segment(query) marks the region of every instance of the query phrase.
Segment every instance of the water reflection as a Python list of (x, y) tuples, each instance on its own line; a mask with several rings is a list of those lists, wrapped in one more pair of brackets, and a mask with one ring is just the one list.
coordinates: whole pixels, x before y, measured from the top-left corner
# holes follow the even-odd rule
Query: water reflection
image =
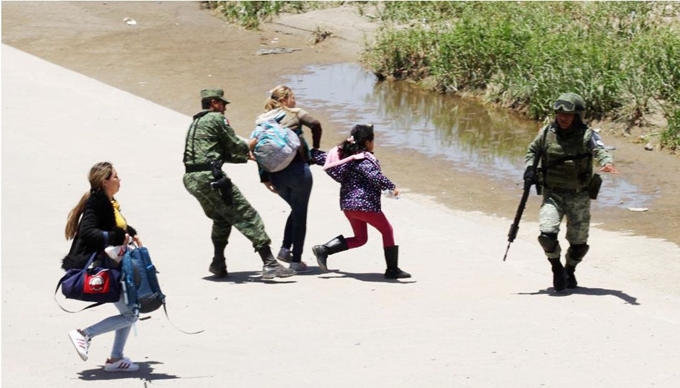
[[(342, 124), (342, 128), (348, 128), (357, 123), (373, 122), (380, 135), (380, 142), (386, 146), (413, 150), (421, 154), (453, 162), (452, 168), (476, 173), (509, 185), (520, 181), (524, 169), (523, 164), (526, 147), (540, 128), (539, 124), (502, 110), (490, 109), (472, 100), (423, 91), (405, 82), (396, 83), (378, 82), (373, 74), (364, 70), (358, 64), (339, 64), (341, 65), (307, 67), (307, 74), (288, 77), (287, 83), (294, 89), (298, 98), (309, 110), (322, 110), (330, 114), (332, 120)], [(652, 198), (624, 179), (604, 173), (605, 189), (594, 203), (595, 207), (620, 206), (648, 206)]]

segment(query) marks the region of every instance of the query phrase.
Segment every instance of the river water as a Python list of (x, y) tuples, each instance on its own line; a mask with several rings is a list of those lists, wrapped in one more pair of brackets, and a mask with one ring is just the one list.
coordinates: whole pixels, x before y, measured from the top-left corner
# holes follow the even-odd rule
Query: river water
[[(286, 82), (294, 91), (299, 105), (311, 113), (323, 111), (330, 116), (336, 127), (345, 128), (343, 135), (349, 132), (353, 125), (361, 123), (374, 123), (376, 132), (376, 147), (388, 147), (400, 152), (407, 151), (408, 157), (427, 157), (442, 161), (441, 166), (475, 174), (493, 181), (502, 189), (509, 189), (521, 182), (524, 169), (524, 155), (528, 145), (541, 127), (540, 123), (522, 118), (505, 110), (490, 108), (475, 101), (439, 93), (423, 91), (406, 82), (379, 82), (375, 76), (356, 63), (325, 66), (309, 66), (304, 74), (288, 76)], [(639, 188), (619, 176), (602, 173), (604, 184), (597, 201), (592, 202), (594, 207), (627, 207), (631, 204), (642, 207), (648, 206), (654, 198), (641, 192)], [(403, 182), (409, 178), (390, 175), (391, 180)], [(455, 182), (431, 182), (438, 185), (449, 185)], [(446, 193), (446, 187), (442, 187), (438, 192)], [(615, 150), (610, 150), (615, 157)]]

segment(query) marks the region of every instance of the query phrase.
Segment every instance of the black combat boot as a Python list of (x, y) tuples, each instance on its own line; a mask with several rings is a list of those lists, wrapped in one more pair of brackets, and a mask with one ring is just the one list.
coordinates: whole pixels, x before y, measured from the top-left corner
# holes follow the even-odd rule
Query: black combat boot
[(317, 245), (312, 248), (313, 252), (316, 257), (318, 265), (322, 272), (328, 272), (327, 265), (327, 257), (330, 255), (347, 250), (348, 249), (347, 245), (346, 240), (343, 235), (339, 235), (331, 240), (325, 244), (321, 245)]
[(589, 245), (585, 244), (574, 244), (569, 247), (566, 254), (566, 262), (565, 271), (567, 278), (567, 288), (574, 289), (572, 288), (577, 288), (577, 281), (574, 273), (576, 267), (582, 260), (589, 250)]
[(209, 271), (219, 278), (223, 278), (228, 276), (228, 273), (226, 265), (226, 261), (225, 257), (214, 257), (212, 262), (209, 267)]
[(572, 289), (577, 288), (577, 280), (575, 276), (575, 268), (577, 267), (567, 264), (565, 268), (566, 280), (566, 287)]
[(224, 242), (213, 241), (214, 249), (214, 256), (211, 263), (209, 267), (209, 272), (213, 273), (216, 277), (221, 278), (227, 277), (228, 275), (226, 264), (226, 259), (224, 255), (224, 251), (228, 243)]
[(387, 269), (384, 275), (385, 279), (393, 279), (410, 278), (411, 276), (410, 274), (401, 270), (398, 266), (398, 248), (400, 247), (396, 246), (386, 247), (384, 249), (385, 258), (387, 266)]
[(296, 275), (296, 271), (292, 269), (286, 268), (277, 262), (273, 255), (269, 246), (267, 246), (262, 248), (257, 251), (261, 258), (264, 264), (262, 274), (262, 279), (266, 280), (270, 280), (276, 277), (284, 278)]
[(562, 291), (566, 288), (567, 284), (567, 280), (566, 276), (565, 269), (562, 265), (559, 258), (554, 259), (549, 259), (552, 266), (553, 278), (553, 285), (556, 292)]

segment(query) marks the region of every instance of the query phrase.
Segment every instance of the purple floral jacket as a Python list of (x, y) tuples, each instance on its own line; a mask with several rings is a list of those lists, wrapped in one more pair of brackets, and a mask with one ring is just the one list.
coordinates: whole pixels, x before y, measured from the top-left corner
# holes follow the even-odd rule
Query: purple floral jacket
[[(340, 207), (342, 211), (347, 210), (381, 212), (381, 192), (384, 190), (392, 190), (397, 186), (382, 174), (378, 161), (370, 154), (363, 159), (353, 160), (347, 162), (325, 170), (333, 179), (341, 183), (340, 194)], [(312, 156), (316, 164), (323, 166), (326, 162), (327, 154), (321, 151), (315, 151)]]

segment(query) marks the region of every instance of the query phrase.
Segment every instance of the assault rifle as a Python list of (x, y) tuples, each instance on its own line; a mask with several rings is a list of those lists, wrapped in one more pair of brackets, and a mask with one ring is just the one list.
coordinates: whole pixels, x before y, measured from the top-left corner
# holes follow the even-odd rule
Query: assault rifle
[(523, 193), (512, 224), (508, 233), (508, 244), (502, 261), (505, 261), (511, 244), (515, 239), (519, 230), (519, 226), (530, 192), (531, 186), (535, 184), (536, 186), (536, 193), (541, 195), (542, 189), (538, 177), (539, 172), (538, 168), (538, 164), (541, 159), (543, 152), (543, 145), (536, 151), (531, 168), (532, 173), (530, 178), (525, 177), (524, 184)]

